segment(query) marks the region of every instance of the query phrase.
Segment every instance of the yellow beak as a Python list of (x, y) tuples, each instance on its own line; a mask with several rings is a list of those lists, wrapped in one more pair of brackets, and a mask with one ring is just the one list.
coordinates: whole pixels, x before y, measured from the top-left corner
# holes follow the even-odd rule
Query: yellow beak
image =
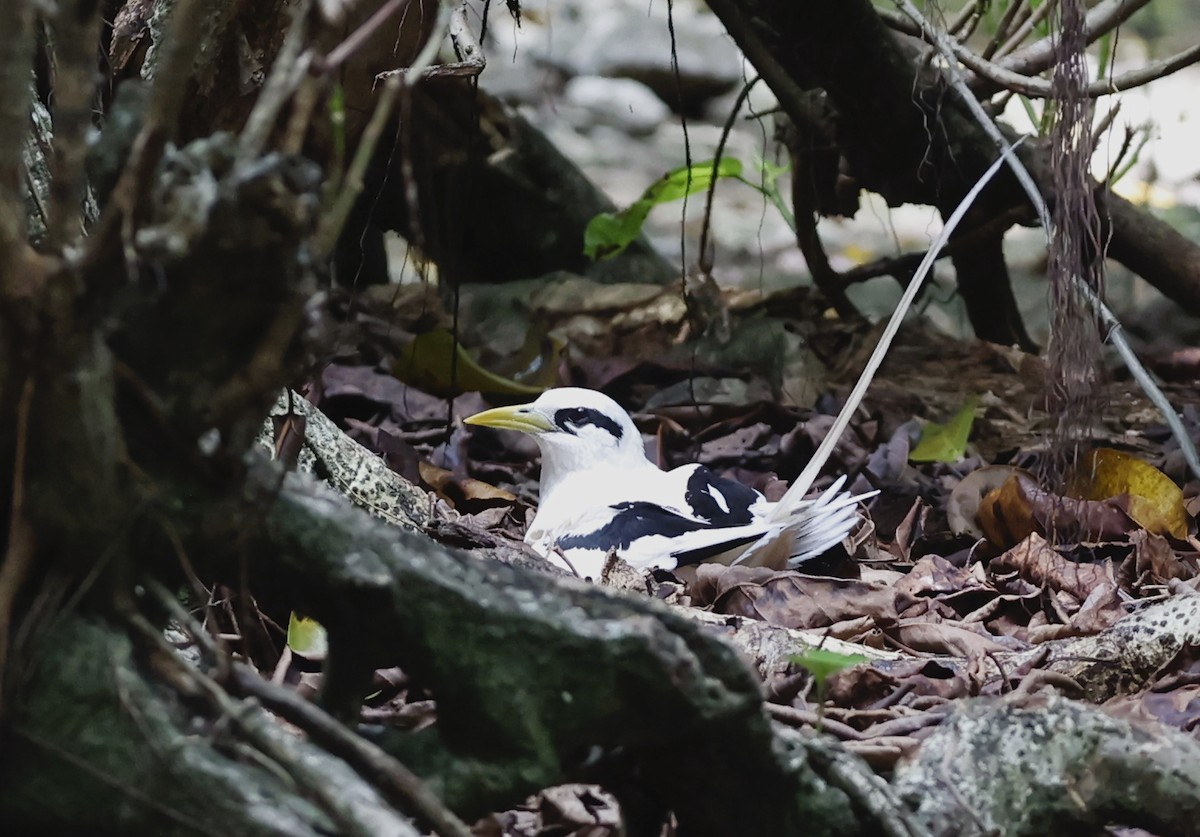
[(527, 433), (536, 433), (549, 431), (556, 428), (551, 421), (540, 413), (534, 410), (531, 404), (500, 407), (481, 412), (463, 419), (465, 424), (484, 426), (521, 431)]

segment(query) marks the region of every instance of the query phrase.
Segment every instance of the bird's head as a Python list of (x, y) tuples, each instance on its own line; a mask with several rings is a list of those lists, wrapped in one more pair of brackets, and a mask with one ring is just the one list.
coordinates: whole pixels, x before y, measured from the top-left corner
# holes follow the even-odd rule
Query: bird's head
[(563, 476), (566, 472), (606, 464), (621, 466), (646, 463), (642, 438), (627, 412), (608, 396), (591, 389), (564, 387), (547, 390), (531, 403), (488, 410), (463, 419), (468, 424), (522, 431), (533, 436), (542, 453), (543, 483), (550, 477)]

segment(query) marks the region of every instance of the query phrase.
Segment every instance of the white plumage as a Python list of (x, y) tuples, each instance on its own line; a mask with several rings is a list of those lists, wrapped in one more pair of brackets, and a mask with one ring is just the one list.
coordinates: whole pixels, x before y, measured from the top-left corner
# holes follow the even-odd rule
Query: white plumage
[(611, 550), (637, 569), (669, 569), (708, 560), (791, 567), (819, 554), (840, 541), (856, 525), (858, 503), (878, 492), (854, 496), (841, 491), (844, 476), (813, 501), (803, 499), (807, 486), (794, 485), (777, 504), (769, 502), (758, 492), (695, 463), (664, 472), (646, 458), (640, 434), (625, 410), (607, 396), (594, 390), (569, 387), (548, 390), (530, 404), (492, 409), (464, 419), (466, 423), (521, 431), (532, 435), (542, 453), (539, 507), (524, 540), (550, 560), (584, 577), (598, 577)]

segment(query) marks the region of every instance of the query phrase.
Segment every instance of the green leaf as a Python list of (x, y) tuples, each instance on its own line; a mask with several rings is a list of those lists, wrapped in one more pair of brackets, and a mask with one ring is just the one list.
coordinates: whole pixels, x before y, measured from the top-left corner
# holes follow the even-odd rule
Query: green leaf
[(709, 161), (679, 168), (669, 172), (645, 190), (641, 198), (629, 207), (616, 213), (601, 213), (590, 221), (584, 233), (584, 253), (589, 259), (596, 260), (614, 257), (628, 247), (640, 234), (649, 212), (657, 205), (681, 199), (685, 196), (708, 190), (716, 178), (741, 178), (743, 167), (738, 159), (725, 157), (716, 165)]
[(649, 200), (655, 205), (681, 199), (685, 196), (708, 190), (714, 179), (741, 176), (743, 169), (741, 162), (735, 158), (723, 157), (715, 167), (712, 160), (673, 170), (650, 186), (644, 194), (642, 200)]
[(296, 655), (311, 660), (317, 661), (322, 660), (326, 657), (328, 650), (328, 640), (327, 635), (322, 625), (314, 619), (298, 615), (293, 611), (290, 616), (287, 633), (287, 647)]
[(654, 204), (644, 199), (617, 213), (600, 213), (591, 220), (585, 230), (584, 237), (584, 255), (595, 261), (614, 257), (620, 253), (638, 237), (647, 216)]
[(979, 398), (973, 395), (961, 409), (944, 426), (930, 422), (923, 427), (920, 441), (909, 454), (909, 460), (915, 462), (957, 462), (965, 456), (967, 443), (973, 424), (975, 411)]
[(1042, 129), (1042, 115), (1038, 114), (1032, 101), (1027, 97), (1021, 94), (1016, 94), (1016, 98), (1023, 108), (1035, 131), (1040, 134), (1045, 132)]
[(473, 391), (494, 394), (519, 395), (539, 395), (545, 388), (521, 383), (493, 373), (479, 365), (455, 339), (451, 332), (445, 329), (436, 329), (415, 337), (392, 367), (392, 373), (400, 380), (413, 386), (436, 393), (457, 393)]
[(803, 667), (811, 673), (818, 686), (818, 690), (823, 690), (825, 683), (830, 676), (845, 669), (868, 661), (867, 657), (855, 654), (844, 654), (820, 648), (812, 648), (799, 655), (789, 657), (790, 661)]
[(761, 176), (761, 182), (755, 182), (743, 176), (737, 176), (737, 179), (754, 189), (770, 201), (785, 221), (789, 228), (795, 228), (795, 221), (794, 214), (784, 198), (778, 183), (779, 178), (790, 171), (790, 165), (776, 165), (766, 160), (760, 160), (758, 166)]

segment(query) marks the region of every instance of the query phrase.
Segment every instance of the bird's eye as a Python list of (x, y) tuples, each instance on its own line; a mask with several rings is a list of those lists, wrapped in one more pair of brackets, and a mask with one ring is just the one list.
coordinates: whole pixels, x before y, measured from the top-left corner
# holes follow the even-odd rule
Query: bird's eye
[(589, 411), (583, 408), (564, 408), (557, 411), (554, 417), (555, 424), (563, 430), (573, 434), (575, 428), (588, 424), (590, 421)]
[(595, 409), (579, 407), (580, 408), (564, 408), (557, 411), (554, 416), (554, 423), (562, 430), (574, 436), (576, 429), (588, 426), (596, 427), (611, 434), (614, 439), (619, 441), (622, 437), (623, 431), (619, 423), (612, 418)]

